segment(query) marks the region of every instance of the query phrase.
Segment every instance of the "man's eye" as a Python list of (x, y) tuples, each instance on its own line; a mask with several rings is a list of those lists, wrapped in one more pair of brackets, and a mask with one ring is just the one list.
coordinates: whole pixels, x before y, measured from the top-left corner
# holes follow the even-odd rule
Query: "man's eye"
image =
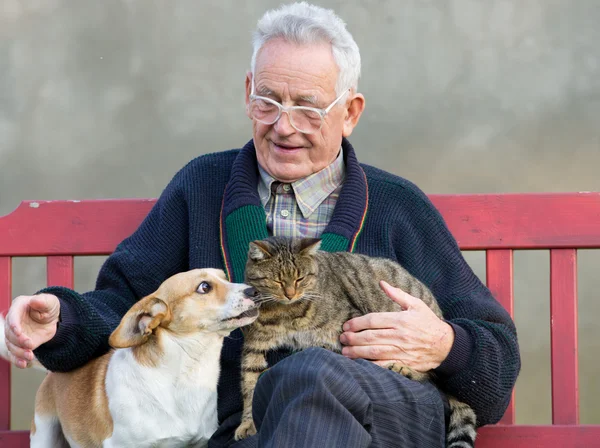
[(257, 107), (261, 110), (267, 111), (277, 109), (277, 106), (269, 102), (262, 100), (257, 100), (256, 103)]
[(212, 287), (209, 283), (204, 281), (204, 282), (201, 283), (197, 289), (197, 293), (198, 292), (201, 294), (205, 294), (211, 291)]

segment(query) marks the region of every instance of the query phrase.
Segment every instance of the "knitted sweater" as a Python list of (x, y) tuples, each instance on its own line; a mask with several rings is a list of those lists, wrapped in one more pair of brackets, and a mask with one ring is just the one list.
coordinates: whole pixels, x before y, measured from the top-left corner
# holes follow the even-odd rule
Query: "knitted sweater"
[[(155, 291), (164, 280), (175, 273), (195, 268), (214, 267), (224, 269), (232, 281), (242, 281), (248, 242), (268, 236), (264, 211), (257, 192), (258, 172), (254, 146), (251, 140), (242, 149), (209, 154), (196, 158), (176, 174), (136, 232), (120, 244), (101, 268), (94, 291), (81, 294), (63, 287), (51, 287), (41, 290), (59, 296), (61, 304), (61, 321), (55, 338), (35, 350), (35, 356), (51, 371), (70, 371), (109, 350), (108, 337), (128, 309), (140, 298)], [(322, 236), (322, 250), (347, 250), (396, 260), (431, 289), (439, 303), (445, 318), (455, 331), (455, 341), (447, 358), (435, 371), (440, 389), (473, 406), (478, 418), (478, 425), (493, 423), (500, 419), (508, 404), (520, 367), (520, 358), (514, 323), (504, 309), (472, 272), (440, 215), (423, 192), (407, 180), (358, 162), (352, 145), (344, 138), (343, 145), (346, 168), (346, 178), (331, 220)], [(218, 416), (220, 422), (242, 409), (240, 386), (240, 360), (243, 337), (238, 329), (223, 344), (219, 387)], [(271, 353), (269, 360), (272, 364), (288, 353)]]

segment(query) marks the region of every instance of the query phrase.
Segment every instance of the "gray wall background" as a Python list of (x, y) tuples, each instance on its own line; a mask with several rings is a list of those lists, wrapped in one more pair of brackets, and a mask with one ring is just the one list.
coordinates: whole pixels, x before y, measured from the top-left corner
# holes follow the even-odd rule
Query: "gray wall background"
[[(0, 0), (0, 216), (9, 213), (23, 200), (146, 197), (157, 196), (176, 171), (198, 154), (242, 146), (250, 137), (250, 123), (243, 111), (243, 83), (250, 56), (250, 32), (263, 12), (280, 1), (186, 0)], [(463, 0), (347, 1), (324, 0), (317, 3), (335, 9), (347, 23), (363, 54), (363, 76), (359, 87), (367, 98), (367, 109), (352, 139), (361, 160), (411, 179), (428, 193), (575, 191), (600, 191), (600, 128), (600, 2), (593, 0)], [(525, 363), (517, 387), (517, 420), (521, 423), (550, 423), (548, 256), (547, 252), (518, 252), (515, 257), (516, 318)], [(598, 253), (583, 250), (579, 259), (581, 414), (582, 423), (600, 423), (599, 347)], [(28, 428), (40, 374), (13, 370), (13, 428)], [(14, 260), (14, 295), (30, 293), (44, 285), (44, 261), (39, 259)], [(77, 259), (76, 289), (91, 289), (102, 258)], [(468, 253), (468, 260), (483, 279), (485, 274), (483, 253)]]

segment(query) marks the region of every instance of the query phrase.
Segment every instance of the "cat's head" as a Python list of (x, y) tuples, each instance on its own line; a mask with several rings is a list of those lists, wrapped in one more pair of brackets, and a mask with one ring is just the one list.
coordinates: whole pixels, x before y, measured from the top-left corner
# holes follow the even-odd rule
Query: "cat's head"
[(304, 296), (316, 284), (317, 264), (314, 256), (320, 248), (321, 240), (310, 238), (296, 239), (276, 237), (270, 237), (266, 239), (254, 241), (250, 243), (245, 273), (246, 283), (256, 288), (262, 297), (273, 299), (279, 303), (289, 304), (308, 297)]

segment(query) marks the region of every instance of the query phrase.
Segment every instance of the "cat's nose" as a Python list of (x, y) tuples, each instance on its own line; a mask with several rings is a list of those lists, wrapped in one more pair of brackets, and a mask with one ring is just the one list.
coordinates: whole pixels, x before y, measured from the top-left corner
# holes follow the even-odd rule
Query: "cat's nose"
[(252, 299), (254, 299), (258, 297), (258, 291), (253, 287), (247, 287), (243, 292), (246, 296)]
[(285, 289), (284, 293), (287, 298), (291, 300), (293, 299), (296, 294), (296, 289), (293, 287), (286, 287), (283, 289)]

